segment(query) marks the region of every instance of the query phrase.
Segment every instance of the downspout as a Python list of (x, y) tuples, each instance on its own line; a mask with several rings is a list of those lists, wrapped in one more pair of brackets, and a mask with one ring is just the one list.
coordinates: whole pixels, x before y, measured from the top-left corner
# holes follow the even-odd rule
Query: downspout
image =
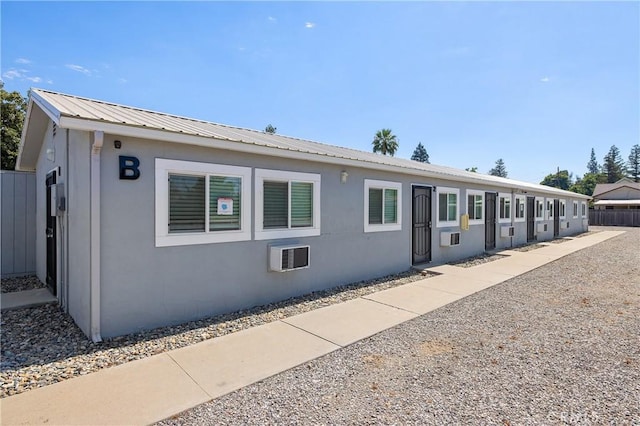
[(91, 154), (90, 185), (90, 216), (91, 218), (90, 233), (90, 324), (91, 338), (93, 342), (98, 342), (102, 341), (101, 335), (100, 318), (100, 239), (100, 174), (101, 150), (104, 140), (104, 132), (100, 131), (95, 131)]

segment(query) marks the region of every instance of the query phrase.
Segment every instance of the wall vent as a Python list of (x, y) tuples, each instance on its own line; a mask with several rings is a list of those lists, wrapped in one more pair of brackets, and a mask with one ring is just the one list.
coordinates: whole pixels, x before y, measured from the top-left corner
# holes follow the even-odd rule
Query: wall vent
[(460, 232), (441, 232), (440, 237), (440, 245), (443, 246), (456, 246), (460, 244)]
[(310, 261), (310, 246), (306, 245), (298, 245), (294, 246), (270, 246), (269, 262), (270, 270), (275, 271), (282, 272), (308, 268)]
[(546, 223), (540, 223), (538, 224), (537, 225), (537, 232), (547, 232), (548, 226), (548, 224)]

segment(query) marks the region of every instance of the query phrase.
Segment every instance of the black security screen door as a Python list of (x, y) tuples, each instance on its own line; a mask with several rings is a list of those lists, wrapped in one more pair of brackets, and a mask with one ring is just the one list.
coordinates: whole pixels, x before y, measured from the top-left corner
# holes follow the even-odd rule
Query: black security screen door
[(52, 209), (56, 208), (52, 204), (51, 195), (52, 191), (51, 186), (56, 183), (56, 173), (55, 171), (48, 174), (46, 180), (46, 264), (46, 284), (54, 296), (56, 295), (56, 291), (57, 285), (56, 281), (57, 273), (56, 221), (56, 217), (52, 215)]
[(487, 192), (485, 195), (485, 250), (491, 250), (495, 249), (496, 239), (496, 193), (491, 193)]
[(412, 260), (413, 264), (425, 263), (431, 261), (431, 187), (426, 187), (417, 186), (413, 187), (412, 208), (412, 252), (413, 250)]
[(530, 242), (535, 239), (534, 229), (535, 225), (535, 197), (527, 197), (527, 206), (526, 210), (527, 220), (526, 218), (527, 224), (527, 241)]
[(553, 209), (554, 215), (553, 224), (554, 222), (554, 228), (553, 232), (554, 238), (559, 236), (559, 223), (560, 217), (559, 219), (560, 212), (559, 208), (560, 204), (558, 199), (554, 200), (554, 205)]

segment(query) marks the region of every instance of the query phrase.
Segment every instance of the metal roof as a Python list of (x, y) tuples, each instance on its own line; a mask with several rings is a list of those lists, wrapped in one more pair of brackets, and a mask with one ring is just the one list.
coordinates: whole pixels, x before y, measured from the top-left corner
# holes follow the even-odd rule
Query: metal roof
[(598, 206), (602, 205), (621, 206), (640, 206), (640, 199), (628, 199), (626, 200), (600, 200), (595, 202), (594, 205)]
[(634, 182), (626, 180), (621, 180), (614, 183), (608, 183), (596, 184), (593, 193), (593, 197), (597, 197), (606, 193), (622, 188), (627, 188), (635, 190), (640, 190), (640, 182)]
[(325, 163), (329, 159), (338, 164), (343, 160), (357, 161), (359, 167), (380, 169), (380, 166), (389, 171), (448, 180), (461, 181), (510, 188), (583, 198), (589, 197), (550, 187), (521, 181), (466, 171), (454, 168), (367, 152), (276, 134), (225, 125), (91, 99), (40, 89), (31, 89), (31, 100), (39, 106), (61, 127), (65, 127), (65, 118), (85, 120), (96, 124), (96, 131), (103, 123), (131, 128), (146, 129), (205, 138), (209, 140), (211, 148), (216, 146), (215, 140), (229, 141), (235, 144), (246, 144), (279, 150), (276, 154), (286, 157), (293, 152), (322, 156)]

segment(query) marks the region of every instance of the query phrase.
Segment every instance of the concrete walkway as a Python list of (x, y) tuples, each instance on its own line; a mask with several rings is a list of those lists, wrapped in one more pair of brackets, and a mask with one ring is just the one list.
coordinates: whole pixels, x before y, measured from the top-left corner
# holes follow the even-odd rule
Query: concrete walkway
[(49, 303), (57, 302), (57, 298), (46, 288), (39, 288), (30, 290), (20, 291), (9, 293), (3, 293), (0, 297), (0, 306), (2, 311), (7, 310), (37, 306)]
[(36, 424), (60, 425), (85, 424), (150, 424), (326, 354), (477, 292), (539, 267), (564, 256), (616, 236), (625, 231), (603, 231), (591, 235), (525, 252), (503, 250), (508, 257), (469, 268), (443, 265), (428, 269), (443, 274), (422, 280), (217, 338), (27, 392), (0, 400), (2, 425)]

